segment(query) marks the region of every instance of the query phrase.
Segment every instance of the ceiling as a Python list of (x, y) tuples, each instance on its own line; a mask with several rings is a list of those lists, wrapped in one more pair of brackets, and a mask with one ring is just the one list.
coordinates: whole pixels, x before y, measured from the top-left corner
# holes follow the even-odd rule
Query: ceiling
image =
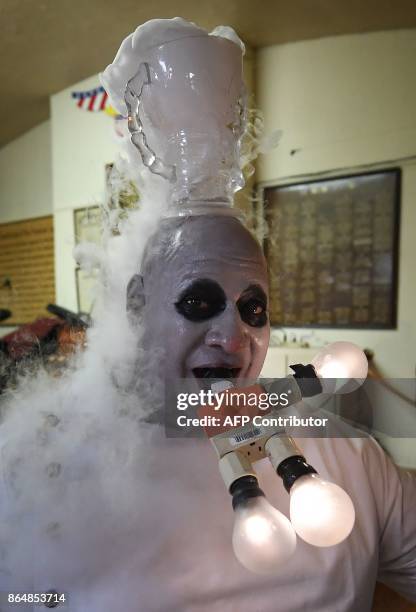
[(254, 47), (341, 34), (416, 27), (416, 0), (199, 0), (114, 0), (0, 0), (0, 58), (0, 82), (1, 86), (0, 107), (0, 147), (49, 117), (49, 96), (101, 70), (112, 61), (122, 39), (138, 25), (151, 18), (181, 16), (209, 29), (221, 24), (233, 26), (246, 43)]

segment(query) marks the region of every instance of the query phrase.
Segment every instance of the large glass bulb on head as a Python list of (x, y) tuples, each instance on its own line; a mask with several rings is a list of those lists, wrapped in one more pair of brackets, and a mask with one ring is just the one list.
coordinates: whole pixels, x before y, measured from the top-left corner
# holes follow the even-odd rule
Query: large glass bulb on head
[(101, 75), (102, 82), (118, 112), (127, 117), (131, 141), (138, 151), (144, 164), (152, 172), (168, 179), (170, 186), (169, 200), (176, 214), (198, 214), (210, 205), (215, 205), (219, 211), (230, 209), (234, 193), (245, 184), (240, 165), (240, 144), (246, 125), (246, 96), (242, 73), (243, 43), (231, 28), (219, 27), (210, 33), (180, 18), (152, 20), (142, 25), (123, 42), (115, 59)]
[(368, 362), (364, 351), (355, 344), (347, 342), (336, 342), (328, 345), (321, 349), (312, 360), (312, 364), (314, 367), (323, 387), (323, 393), (335, 393), (340, 394), (352, 392), (358, 388), (364, 381), (368, 372)]
[(230, 488), (230, 492), (233, 496), (233, 506), (235, 513), (235, 520), (232, 539), (234, 553), (241, 564), (254, 573), (263, 574), (272, 574), (277, 573), (294, 552), (296, 547), (296, 534), (289, 520), (266, 500), (255, 477), (250, 474), (236, 480)]
[(290, 516), (293, 527), (301, 538), (310, 544), (320, 547), (333, 546), (343, 541), (350, 533), (353, 527), (355, 519), (355, 513), (353, 504), (349, 496), (342, 488), (335, 484), (324, 480), (314, 473), (302, 476), (295, 481), (290, 490)]

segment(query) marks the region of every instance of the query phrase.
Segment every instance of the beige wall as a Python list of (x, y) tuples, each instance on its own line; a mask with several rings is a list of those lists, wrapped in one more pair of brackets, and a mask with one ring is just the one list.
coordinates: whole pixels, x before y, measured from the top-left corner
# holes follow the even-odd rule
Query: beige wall
[(0, 149), (0, 223), (4, 223), (49, 215), (52, 214), (52, 185), (51, 162), (51, 128), (50, 121), (46, 121)]
[[(399, 270), (398, 329), (393, 331), (315, 330), (315, 336), (325, 341), (348, 340), (374, 350), (376, 361), (388, 377), (414, 377), (416, 366), (416, 82), (414, 74), (416, 51), (416, 30), (344, 36), (264, 48), (257, 54), (257, 102), (264, 113), (267, 130), (282, 129), (283, 135), (279, 147), (269, 154), (260, 158), (258, 165), (258, 179), (264, 186), (297, 181), (300, 177), (327, 172), (364, 171), (368, 165), (380, 163), (380, 167), (401, 165), (403, 171)], [(400, 418), (400, 414), (416, 417), (416, 409), (390, 398), (378, 415), (381, 424), (390, 418)], [(416, 464), (416, 448), (413, 440), (407, 444), (402, 441), (391, 441), (391, 449), (401, 463)], [(415, 159), (395, 162), (413, 155)], [(292, 330), (300, 335), (307, 330)], [(289, 154), (293, 150), (299, 150), (293, 155)]]
[[(271, 47), (260, 50), (257, 57), (257, 84), (258, 102), (265, 114), (268, 127), (284, 129), (284, 137), (279, 147), (274, 153), (263, 158), (259, 166), (259, 180), (266, 181), (281, 177), (381, 161), (415, 154), (416, 124), (415, 106), (416, 86), (414, 75), (414, 63), (416, 55), (416, 30), (408, 30), (335, 37)], [(301, 149), (300, 153), (290, 156), (291, 149)]]

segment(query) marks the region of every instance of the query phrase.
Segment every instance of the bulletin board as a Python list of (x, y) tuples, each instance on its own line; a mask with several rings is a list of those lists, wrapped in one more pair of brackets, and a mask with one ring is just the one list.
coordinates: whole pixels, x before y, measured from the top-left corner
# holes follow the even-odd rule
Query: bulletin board
[(270, 276), (270, 318), (273, 325), (288, 327), (317, 327), (375, 329), (391, 329), (396, 327), (398, 271), (399, 216), (400, 206), (400, 169), (395, 168), (382, 171), (274, 187), (264, 188), (264, 217), (267, 229), (264, 245)]
[(0, 224), (0, 307), (12, 311), (12, 316), (0, 323), (3, 326), (14, 326), (31, 322), (41, 316), (50, 316), (46, 309), (47, 304), (55, 302), (54, 249), (53, 220), (50, 216), (17, 222)]

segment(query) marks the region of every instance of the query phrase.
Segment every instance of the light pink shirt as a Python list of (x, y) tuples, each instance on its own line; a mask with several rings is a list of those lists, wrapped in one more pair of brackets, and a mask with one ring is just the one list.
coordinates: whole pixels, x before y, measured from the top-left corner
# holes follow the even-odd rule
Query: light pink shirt
[[(299, 444), (308, 460), (323, 477), (342, 486), (352, 498), (356, 511), (356, 523), (350, 536), (342, 543), (332, 548), (316, 548), (298, 539), (295, 555), (275, 576), (256, 576), (240, 565), (234, 557), (231, 544), (233, 517), (231, 498), (225, 489), (218, 471), (216, 455), (209, 443), (201, 440), (162, 440), (156, 460), (150, 463), (154, 485), (153, 497), (149, 495), (147, 516), (143, 516), (143, 531), (129, 569), (112, 573), (111, 582), (131, 589), (131, 580), (137, 584), (130, 597), (137, 602), (136, 612), (365, 612), (371, 610), (375, 581), (380, 579), (405, 596), (416, 601), (416, 485), (408, 473), (400, 477), (398, 471), (376, 442), (370, 438), (331, 438), (327, 439), (298, 439)], [(289, 497), (268, 461), (263, 459), (256, 467), (260, 483), (269, 501), (288, 516)], [(112, 595), (107, 591), (105, 610), (115, 609), (117, 598), (109, 605)]]
[[(297, 439), (298, 443), (307, 459), (323, 477), (340, 485), (349, 493), (355, 505), (356, 522), (351, 535), (342, 543), (332, 548), (316, 548), (298, 538), (296, 553), (275, 576), (258, 576), (243, 568), (234, 556), (231, 543), (233, 520), (231, 499), (220, 476), (215, 452), (208, 440), (165, 439), (163, 428), (153, 426), (154, 435), (143, 462), (147, 480), (137, 479), (138, 505), (122, 548), (111, 547), (111, 533), (102, 535), (106, 550), (96, 554), (104, 555), (104, 569), (98, 576), (93, 567), (90, 576), (85, 575), (82, 588), (71, 583), (71, 572), (76, 572), (71, 559), (71, 570), (68, 574), (69, 612), (205, 612), (366, 612), (371, 610), (375, 582), (378, 578), (416, 602), (416, 485), (409, 475), (400, 476), (396, 468), (372, 438), (355, 438)], [(267, 459), (255, 465), (260, 484), (270, 502), (288, 517), (289, 513), (289, 496)], [(42, 550), (37, 550), (32, 558), (42, 560)], [(1, 588), (11, 587), (10, 577)], [(20, 577), (12, 576), (18, 587)], [(48, 587), (60, 586), (48, 582)], [(342, 425), (344, 435), (348, 426)]]

